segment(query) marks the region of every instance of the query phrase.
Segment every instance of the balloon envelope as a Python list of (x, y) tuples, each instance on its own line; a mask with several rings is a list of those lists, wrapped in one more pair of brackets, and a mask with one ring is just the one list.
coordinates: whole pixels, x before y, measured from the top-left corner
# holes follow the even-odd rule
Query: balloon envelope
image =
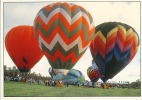
[(77, 83), (78, 82), (81, 84), (85, 83), (85, 78), (81, 71), (75, 69), (71, 69), (68, 73), (67, 75), (73, 77), (77, 79)]
[[(68, 70), (72, 68), (74, 66), (84, 53), (92, 41), (95, 29), (94, 27), (93, 20), (90, 14), (84, 8), (79, 6), (72, 3), (62, 3), (58, 2), (58, 3), (51, 4), (44, 7), (39, 11), (35, 19), (34, 23), (35, 31), (35, 35), (39, 43), (41, 49), (47, 58), (50, 64), (53, 69), (66, 69)], [(62, 70), (58, 71), (60, 72)]]
[(43, 54), (38, 45), (38, 43), (34, 37), (34, 33), (33, 30), (34, 32), (33, 26), (20, 25), (22, 26), (18, 26), (11, 29), (7, 34), (5, 38), (5, 45), (8, 53), (11, 58), (15, 64), (18, 68), (20, 72), (27, 72), (40, 60), (43, 55)]
[(51, 66), (48, 71), (49, 71), (50, 77), (51, 75), (52, 79), (55, 74)]
[(139, 45), (139, 38), (137, 32), (130, 26), (126, 24), (118, 22), (107, 22), (101, 24), (96, 27), (96, 31), (95, 34), (94, 39), (90, 46), (90, 50), (93, 58), (99, 69), (102, 75), (104, 75), (104, 78), (101, 79), (105, 82), (110, 78), (112, 78), (124, 68), (132, 59), (135, 55), (138, 49)]
[(94, 69), (91, 65), (89, 68), (88, 66), (87, 73), (88, 76), (92, 82), (96, 82), (100, 79), (98, 78), (102, 78), (101, 74), (99, 70), (100, 69)]
[(84, 76), (79, 70), (71, 69), (68, 73), (67, 75), (58, 74), (54, 76), (53, 77), (54, 82), (55, 81), (62, 80), (64, 83), (67, 82), (70, 84), (75, 84), (73, 83), (79, 82), (81, 84), (85, 83), (85, 77)]

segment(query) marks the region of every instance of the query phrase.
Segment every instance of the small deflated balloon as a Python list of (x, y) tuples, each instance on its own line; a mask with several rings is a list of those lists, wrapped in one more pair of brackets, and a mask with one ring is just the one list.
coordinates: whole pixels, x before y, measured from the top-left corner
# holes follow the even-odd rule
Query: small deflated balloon
[(105, 82), (110, 78), (112, 78), (128, 65), (129, 63), (134, 57), (138, 49), (139, 45), (139, 37), (136, 31), (130, 26), (126, 24), (118, 22), (106, 22), (101, 24), (96, 27), (96, 31), (94, 37), (94, 39), (90, 46), (90, 49), (93, 59), (98, 67), (101, 73), (104, 77), (101, 79)]
[(5, 38), (5, 45), (8, 53), (11, 58), (15, 64), (18, 68), (20, 72), (29, 72), (30, 69), (42, 58), (43, 54), (38, 45), (38, 43), (34, 37), (34, 31), (33, 26), (21, 25), (22, 26), (18, 26), (11, 29), (7, 34)]
[(67, 74), (67, 75), (58, 74), (53, 76), (53, 80), (55, 81), (62, 80), (64, 83), (67, 82), (70, 84), (74, 84), (78, 82), (81, 84), (85, 83), (85, 78), (83, 74), (82, 75), (81, 71), (74, 69), (73, 69), (69, 70), (69, 72)]
[[(39, 43), (41, 49), (47, 58), (50, 64), (53, 69), (59, 69), (59, 74), (61, 71), (60, 69), (65, 69), (69, 71), (77, 62), (81, 57), (89, 46), (92, 41), (95, 29), (94, 27), (93, 20), (89, 12), (84, 9), (83, 7), (76, 5), (72, 3), (63, 3), (57, 2), (59, 3), (50, 4), (42, 8), (38, 13), (36, 17), (34, 22), (35, 32), (35, 36)], [(67, 71), (64, 71), (63, 73), (65, 72), (67, 75)], [(58, 70), (56, 70), (54, 71), (58, 72)]]
[(67, 75), (77, 79), (77, 83), (78, 82), (81, 84), (85, 83), (85, 78), (81, 71), (75, 69), (71, 69), (68, 73)]

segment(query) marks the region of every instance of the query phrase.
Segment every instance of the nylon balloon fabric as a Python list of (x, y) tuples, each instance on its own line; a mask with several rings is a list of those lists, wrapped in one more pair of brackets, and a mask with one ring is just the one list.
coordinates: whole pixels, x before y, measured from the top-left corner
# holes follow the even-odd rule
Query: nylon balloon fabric
[(71, 69), (71, 71), (70, 69), (67, 75), (58, 74), (53, 76), (53, 80), (55, 81), (62, 80), (63, 82), (67, 82), (71, 84), (73, 84), (77, 82), (81, 83), (81, 84), (85, 83), (85, 78), (83, 74), (82, 75), (81, 71), (75, 69)]
[(76, 5), (72, 3), (61, 3), (60, 2), (56, 3), (50, 4), (42, 8), (38, 13), (36, 17), (34, 22), (35, 32), (35, 36), (39, 43), (41, 49), (47, 58), (50, 64), (53, 69), (70, 69), (74, 66), (84, 53), (89, 46), (92, 41), (95, 29), (93, 22), (93, 20), (89, 12), (84, 9), (83, 7)]
[(20, 72), (29, 72), (31, 68), (33, 68), (34, 65), (42, 58), (43, 54), (38, 45), (38, 43), (34, 37), (34, 31), (33, 26), (23, 25), (19, 26), (17, 26), (11, 29), (7, 34), (5, 38), (5, 46), (9, 55), (15, 64), (18, 68)]
[(97, 82), (99, 79), (100, 78), (102, 77), (100, 73), (99, 69), (94, 69), (92, 66), (88, 67), (87, 72), (87, 74), (88, 76), (92, 82)]
[(130, 26), (126, 24), (119, 22), (106, 22), (97, 26), (95, 34), (94, 39), (90, 46), (90, 50), (93, 58), (100, 71), (103, 76), (104, 74), (104, 78), (101, 79), (105, 82), (110, 78), (112, 78), (128, 65), (130, 62), (134, 57), (138, 49), (139, 45), (139, 37), (136, 31)]
[(71, 69), (68, 73), (67, 75), (77, 79), (76, 83), (77, 81), (82, 84), (85, 83), (85, 78), (81, 71), (75, 69)]

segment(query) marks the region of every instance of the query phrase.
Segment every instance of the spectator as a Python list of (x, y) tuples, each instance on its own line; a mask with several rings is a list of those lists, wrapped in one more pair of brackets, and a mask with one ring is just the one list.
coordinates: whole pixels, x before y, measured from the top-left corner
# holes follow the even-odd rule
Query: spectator
[(69, 86), (68, 82), (66, 82), (67, 88)]
[(79, 81), (77, 84), (79, 88)]
[(47, 83), (48, 83), (48, 86), (50, 86), (49, 80)]
[(32, 85), (32, 77), (29, 82), (30, 82), (30, 85)]
[(6, 76), (5, 78), (5, 82), (8, 83), (9, 78)]
[(40, 80), (38, 78), (38, 85), (40, 85)]
[(48, 85), (48, 81), (49, 80), (45, 81), (46, 85), (46, 86), (50, 86)]
[(41, 84), (41, 80), (39, 78), (38, 83), (39, 86)]

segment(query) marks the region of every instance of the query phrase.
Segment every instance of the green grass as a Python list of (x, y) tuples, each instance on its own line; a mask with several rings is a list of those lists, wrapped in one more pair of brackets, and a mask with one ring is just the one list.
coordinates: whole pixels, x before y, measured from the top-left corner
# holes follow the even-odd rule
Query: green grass
[(142, 94), (141, 93), (140, 89), (117, 89), (109, 88), (111, 89), (94, 88), (88, 88), (80, 86), (80, 87), (69, 85), (69, 87), (63, 86), (65, 87), (53, 87), (45, 86), (44, 84), (40, 85), (37, 85), (37, 83), (30, 85), (28, 83), (14, 82), (7, 82), (9, 83), (4, 83), (4, 96), (7, 97), (120, 97), (118, 96), (123, 97), (138, 97)]

